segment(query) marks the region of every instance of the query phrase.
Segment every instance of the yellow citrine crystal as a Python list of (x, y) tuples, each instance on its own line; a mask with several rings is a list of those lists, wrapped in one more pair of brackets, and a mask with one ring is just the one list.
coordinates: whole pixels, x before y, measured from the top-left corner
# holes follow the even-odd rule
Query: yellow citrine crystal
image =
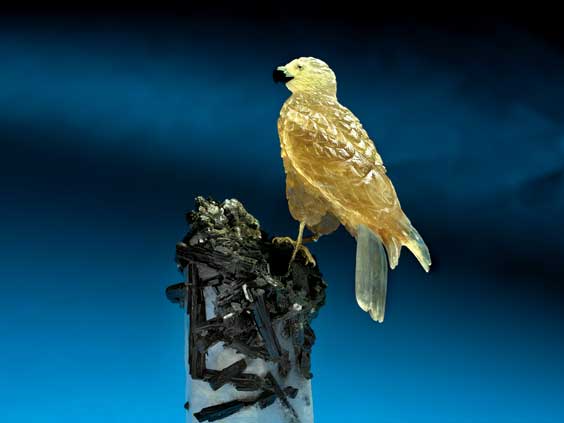
[[(381, 268), (386, 259), (382, 248), (375, 244), (383, 244), (387, 252), (389, 264), (392, 269), (397, 265), (401, 247), (406, 246), (417, 258), (425, 270), (429, 270), (431, 263), (429, 252), (424, 242), (402, 210), (392, 183), (386, 174), (386, 169), (372, 141), (354, 114), (337, 100), (335, 74), (323, 61), (310, 57), (302, 57), (274, 70), (274, 80), (284, 82), (292, 93), (281, 109), (278, 124), (282, 158), (286, 174), (286, 194), (291, 214), (300, 224), (300, 235), (304, 225), (316, 235), (330, 234), (342, 223), (349, 233), (357, 239), (357, 254), (356, 289), (357, 301), (364, 310), (369, 312), (374, 320), (383, 321), (387, 274)], [(365, 230), (359, 231), (362, 224)]]

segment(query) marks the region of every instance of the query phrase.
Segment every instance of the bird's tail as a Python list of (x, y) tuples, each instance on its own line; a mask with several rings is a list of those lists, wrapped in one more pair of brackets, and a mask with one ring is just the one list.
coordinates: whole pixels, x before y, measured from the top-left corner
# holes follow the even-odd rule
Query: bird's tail
[(377, 233), (364, 224), (359, 224), (357, 231), (357, 248), (356, 255), (355, 288), (357, 303), (364, 311), (368, 312), (373, 320), (383, 322), (385, 311), (388, 270), (388, 259), (391, 270), (397, 266), (402, 246), (406, 246), (416, 257), (424, 269), (428, 272), (431, 264), (431, 260), (428, 248), (417, 231), (411, 224), (408, 218), (404, 216), (399, 223), (400, 227), (393, 231), (385, 233), (383, 239), (379, 237)]
[(385, 310), (388, 268), (386, 254), (382, 240), (371, 230), (363, 224), (359, 224), (357, 232), (357, 244), (356, 259), (355, 282), (355, 290), (357, 302), (361, 309), (369, 313), (372, 319), (379, 322), (383, 322)]
[(430, 271), (431, 259), (429, 251), (425, 243), (417, 230), (413, 227), (408, 218), (404, 215), (398, 222), (399, 226), (392, 231), (387, 232), (383, 237), (383, 241), (387, 252), (391, 270), (397, 266), (402, 246), (407, 247), (417, 259), (426, 272)]

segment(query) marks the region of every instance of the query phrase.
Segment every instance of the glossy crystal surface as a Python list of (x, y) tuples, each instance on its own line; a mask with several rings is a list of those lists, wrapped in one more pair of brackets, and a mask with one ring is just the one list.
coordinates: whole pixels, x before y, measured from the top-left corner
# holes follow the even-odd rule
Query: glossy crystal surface
[(292, 93), (281, 109), (278, 125), (282, 156), (286, 173), (286, 192), (291, 214), (298, 221), (305, 222), (307, 227), (315, 233), (324, 234), (332, 233), (342, 223), (351, 235), (357, 237), (358, 224), (364, 224), (381, 238), (386, 248), (391, 269), (397, 265), (401, 246), (408, 246), (426, 271), (431, 263), (429, 253), (425, 244), (402, 210), (397, 194), (374, 144), (356, 116), (337, 100), (335, 75), (325, 63), (315, 58), (298, 58), (284, 67), (286, 72), (294, 77), (286, 84)]

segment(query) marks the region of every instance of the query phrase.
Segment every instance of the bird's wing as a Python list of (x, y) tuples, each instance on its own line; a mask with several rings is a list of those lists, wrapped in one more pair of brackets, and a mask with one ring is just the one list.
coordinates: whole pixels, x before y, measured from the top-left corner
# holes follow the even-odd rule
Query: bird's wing
[(331, 108), (332, 116), (331, 122), (335, 125), (337, 130), (345, 137), (347, 142), (351, 143), (354, 147), (366, 161), (369, 164), (378, 166), (380, 171), (386, 172), (382, 159), (378, 153), (374, 144), (358, 119), (348, 108), (337, 103)]
[(279, 133), (290, 146), (288, 156), (297, 172), (320, 190), (331, 202), (339, 204), (343, 209), (360, 211), (364, 214), (374, 216), (399, 206), (394, 188), (387, 176), (382, 160), (373, 143), (359, 121), (350, 110), (336, 102), (331, 104), (289, 105), (279, 123)]
[(303, 102), (295, 105), (289, 104), (279, 120), (279, 132), (286, 146), (286, 153), (295, 171), (311, 185), (315, 187), (331, 206), (331, 212), (336, 216), (352, 235), (357, 236), (359, 225), (363, 224), (381, 237), (388, 253), (390, 267), (393, 268), (397, 265), (402, 245), (408, 247), (427, 272), (431, 263), (429, 252), (423, 240), (402, 210), (393, 185), (387, 176), (382, 161), (370, 139), (355, 116), (349, 110), (337, 103), (308, 105)]

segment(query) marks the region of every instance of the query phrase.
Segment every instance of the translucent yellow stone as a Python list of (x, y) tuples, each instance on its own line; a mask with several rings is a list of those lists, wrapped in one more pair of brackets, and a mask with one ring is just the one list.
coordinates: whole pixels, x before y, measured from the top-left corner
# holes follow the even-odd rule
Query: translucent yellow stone
[[(389, 264), (392, 269), (397, 265), (401, 247), (406, 246), (417, 258), (425, 270), (429, 270), (431, 262), (428, 250), (424, 242), (402, 210), (393, 185), (386, 173), (386, 168), (372, 141), (354, 114), (337, 100), (337, 87), (335, 74), (323, 61), (310, 57), (301, 57), (274, 71), (292, 93), (281, 109), (278, 125), (282, 157), (286, 174), (286, 195), (292, 216), (316, 234), (328, 234), (335, 231), (341, 223), (353, 237), (357, 238), (359, 225), (364, 225), (381, 240), (387, 251)], [(375, 257), (375, 263), (382, 262)]]

